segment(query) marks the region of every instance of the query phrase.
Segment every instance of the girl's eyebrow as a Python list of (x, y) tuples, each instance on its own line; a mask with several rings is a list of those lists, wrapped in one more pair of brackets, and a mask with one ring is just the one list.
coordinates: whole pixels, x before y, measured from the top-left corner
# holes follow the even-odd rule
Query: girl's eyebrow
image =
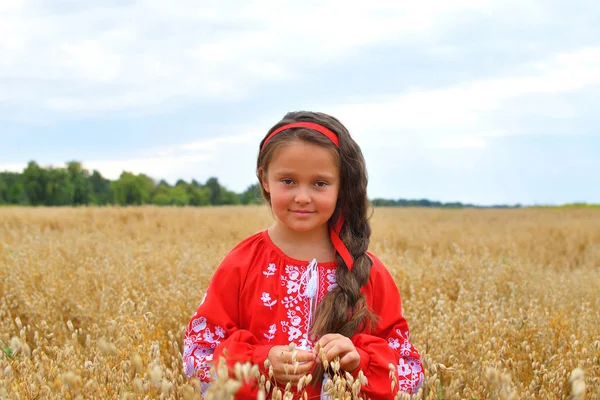
[[(274, 175), (279, 176), (277, 177), (286, 176), (293, 176), (297, 175), (297, 173), (293, 171), (289, 170), (280, 170), (278, 171), (274, 171)], [(331, 174), (323, 173), (319, 173), (314, 176), (315, 179), (330, 180), (334, 180), (335, 176)]]

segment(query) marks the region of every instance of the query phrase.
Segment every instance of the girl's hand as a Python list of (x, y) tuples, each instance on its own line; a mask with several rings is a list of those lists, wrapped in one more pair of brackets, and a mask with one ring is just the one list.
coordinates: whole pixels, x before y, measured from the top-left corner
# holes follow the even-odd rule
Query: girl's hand
[[(334, 357), (339, 356), (340, 358), (340, 368), (345, 371), (351, 373), (355, 371), (360, 364), (360, 356), (353, 343), (349, 338), (339, 334), (326, 334), (319, 340), (313, 351), (318, 355), (322, 349), (328, 362), (332, 361)], [(320, 358), (318, 361), (321, 362)]]
[(278, 384), (290, 382), (295, 386), (301, 378), (312, 371), (316, 360), (316, 356), (313, 352), (296, 349), (291, 353), (288, 346), (273, 346), (268, 353), (268, 359), (273, 369), (273, 376)]

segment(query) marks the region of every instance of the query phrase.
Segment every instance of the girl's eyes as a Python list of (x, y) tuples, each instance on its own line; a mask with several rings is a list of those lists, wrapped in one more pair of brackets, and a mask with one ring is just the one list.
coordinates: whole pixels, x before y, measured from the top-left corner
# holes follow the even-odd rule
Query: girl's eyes
[[(329, 184), (326, 182), (322, 181), (318, 181), (314, 184), (318, 187), (320, 187), (322, 188), (327, 186)], [(285, 185), (290, 185), (294, 183), (295, 182), (291, 179), (282, 179), (281, 182), (282, 183)]]

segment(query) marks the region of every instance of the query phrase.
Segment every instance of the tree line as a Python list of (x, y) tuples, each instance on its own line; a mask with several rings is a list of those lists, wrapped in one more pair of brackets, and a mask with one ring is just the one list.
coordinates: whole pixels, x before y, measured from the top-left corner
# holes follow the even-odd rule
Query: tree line
[[(260, 204), (264, 201), (258, 184), (249, 185), (242, 193), (233, 192), (221, 185), (216, 177), (211, 177), (204, 183), (193, 180), (189, 183), (180, 179), (173, 185), (163, 180), (157, 182), (147, 175), (122, 172), (118, 179), (110, 180), (103, 177), (99, 171), (94, 170), (90, 173), (80, 162), (75, 161), (67, 162), (65, 167), (41, 167), (34, 161), (30, 161), (21, 173), (15, 172), (0, 172), (0, 204), (43, 206), (90, 205), (142, 205), (146, 204), (184, 206), (237, 205)], [(376, 198), (372, 200), (373, 206), (388, 207), (425, 207), (448, 208), (481, 207), (476, 205), (457, 202), (445, 203), (423, 199), (416, 200)], [(520, 206), (497, 205), (493, 208), (511, 208)]]
[(157, 182), (147, 175), (122, 172), (118, 179), (110, 180), (103, 177), (99, 171), (94, 170), (90, 173), (80, 162), (74, 161), (68, 162), (64, 168), (41, 167), (34, 161), (30, 161), (22, 173), (14, 172), (0, 172), (0, 204), (7, 204), (41, 206), (90, 205), (139, 205), (150, 204), (161, 205), (192, 206), (258, 204), (263, 201), (259, 186), (255, 184), (250, 186), (242, 193), (233, 192), (222, 186), (216, 177), (212, 177), (203, 183), (193, 180), (189, 183), (179, 179), (174, 186), (163, 180)]

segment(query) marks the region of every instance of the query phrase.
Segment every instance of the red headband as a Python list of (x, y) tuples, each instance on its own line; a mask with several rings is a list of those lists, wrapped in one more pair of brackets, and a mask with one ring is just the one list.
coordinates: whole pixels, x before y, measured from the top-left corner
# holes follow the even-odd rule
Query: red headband
[(294, 128), (306, 128), (314, 130), (319, 132), (326, 136), (339, 148), (339, 141), (337, 135), (327, 128), (321, 125), (315, 123), (307, 122), (298, 122), (294, 123), (287, 124), (275, 130), (270, 134), (267, 137), (264, 141), (261, 150), (264, 148), (269, 140), (278, 133), (282, 132), (282, 131)]
[[(338, 219), (334, 226), (329, 227), (330, 238), (335, 249), (340, 255), (350, 272), (352, 270), (354, 262), (353, 258), (349, 251), (341, 239), (339, 235), (345, 220), (344, 215), (341, 213)], [(293, 123), (287, 124), (275, 130), (264, 139), (261, 150), (265, 147), (268, 141), (276, 134), (288, 129), (297, 128), (306, 128), (314, 130), (321, 133), (326, 136), (339, 148), (339, 140), (337, 135), (327, 128), (318, 124), (310, 122), (297, 122)]]

